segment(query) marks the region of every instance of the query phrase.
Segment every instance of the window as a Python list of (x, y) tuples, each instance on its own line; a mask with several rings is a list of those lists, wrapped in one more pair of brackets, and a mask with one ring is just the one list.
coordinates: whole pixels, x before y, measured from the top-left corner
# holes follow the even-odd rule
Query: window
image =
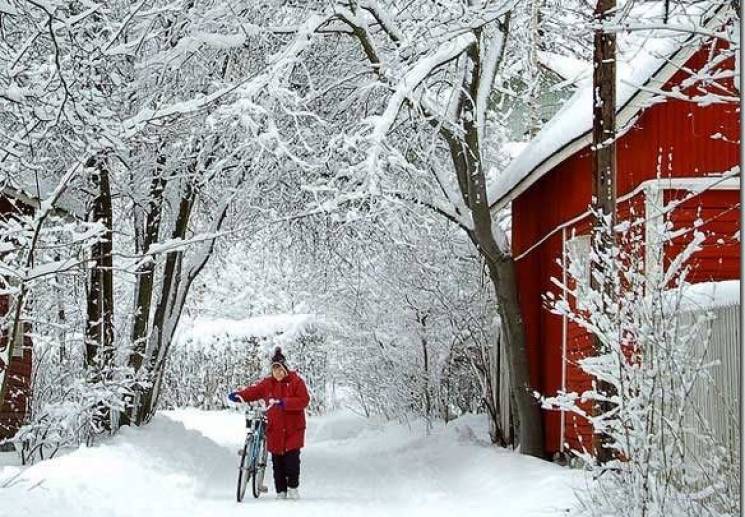
[(591, 244), (590, 235), (579, 235), (567, 239), (564, 244), (565, 262), (570, 289), (576, 290), (576, 301), (578, 309), (584, 309), (583, 302), (587, 297), (589, 285), (591, 262), (590, 258)]
[[(24, 329), (25, 325), (23, 321), (21, 321), (18, 326), (17, 331), (14, 337), (13, 344), (12, 353), (12, 357), (17, 358), (22, 358), (24, 350)], [(11, 327), (10, 332), (14, 331)]]
[(738, 50), (734, 54), (735, 61), (734, 66), (735, 66), (734, 83), (736, 89), (740, 92), (740, 80), (741, 60), (741, 56), (739, 51), (741, 40), (741, 27), (738, 19), (738, 23), (728, 25), (728, 31), (731, 42), (730, 44), (732, 48), (737, 48)]

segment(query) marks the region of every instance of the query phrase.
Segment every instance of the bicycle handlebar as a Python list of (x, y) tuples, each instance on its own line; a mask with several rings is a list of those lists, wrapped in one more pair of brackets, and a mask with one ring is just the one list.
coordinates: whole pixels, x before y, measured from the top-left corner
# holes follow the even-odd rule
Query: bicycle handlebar
[(280, 401), (276, 399), (270, 399), (271, 402), (269, 404), (265, 403), (263, 399), (259, 399), (258, 401), (248, 401), (243, 399), (240, 395), (236, 394), (240, 402), (233, 402), (236, 404), (243, 404), (254, 405), (258, 407), (268, 409), (275, 405), (279, 404)]
[(265, 403), (263, 399), (256, 401), (244, 401), (242, 398), (241, 401), (233, 404), (245, 405), (245, 411), (256, 410), (265, 413), (275, 405), (278, 404), (278, 401), (274, 401), (269, 404)]

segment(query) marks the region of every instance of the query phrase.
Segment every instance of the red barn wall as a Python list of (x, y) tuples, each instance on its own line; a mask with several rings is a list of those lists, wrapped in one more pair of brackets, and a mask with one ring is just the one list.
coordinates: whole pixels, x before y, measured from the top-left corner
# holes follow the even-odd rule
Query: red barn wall
[[(706, 237), (701, 248), (688, 263), (691, 268), (689, 280), (696, 283), (717, 280), (740, 279), (740, 246), (739, 233), (740, 205), (740, 190), (709, 190), (691, 198), (689, 192), (680, 190), (667, 190), (664, 196), (665, 203), (689, 198), (671, 213), (671, 220), (675, 228), (696, 228), (704, 233)], [(693, 236), (693, 231), (675, 239), (665, 247), (665, 266), (669, 264), (672, 258), (676, 257), (691, 240)]]
[[(0, 359), (0, 369), (8, 369), (5, 373), (7, 377), (7, 387), (4, 400), (0, 400), (0, 441), (13, 436), (25, 419), (30, 391), (32, 371), (32, 343), (30, 335), (30, 325), (26, 324), (24, 328), (25, 335), (23, 341), (23, 353), (21, 357), (11, 355), (8, 366)], [(10, 200), (6, 197), (0, 196), (0, 218), (5, 218), (20, 211), (30, 213), (30, 208), (25, 205), (21, 205)], [(9, 296), (0, 294), (0, 316), (5, 316), (9, 308)], [(0, 351), (8, 346), (9, 331), (0, 336)]]
[[(685, 101), (672, 99), (645, 109), (631, 129), (617, 142), (617, 192), (619, 197), (631, 192), (644, 181), (660, 177), (690, 177), (728, 170), (739, 163), (739, 106), (718, 104), (701, 107)], [(525, 324), (528, 357), (532, 381), (538, 390), (550, 395), (560, 387), (561, 373), (562, 319), (546, 310), (542, 297), (548, 291), (557, 292), (550, 278), (561, 276), (561, 269), (556, 262), (562, 256), (562, 232), (558, 231), (516, 261), (519, 301)], [(519, 257), (555, 229), (586, 211), (591, 200), (592, 168), (589, 147), (571, 156), (537, 181), (512, 201), (512, 256)], [(707, 222), (704, 230), (715, 230), (720, 236), (707, 240), (705, 251), (696, 257), (699, 267), (691, 278), (696, 281), (739, 278), (739, 243), (731, 238), (739, 229), (739, 202), (736, 191), (712, 191), (692, 199), (683, 206), (675, 224), (686, 224), (699, 209)], [(558, 452), (560, 439), (559, 411), (544, 411), (545, 447), (548, 453)], [(579, 329), (569, 327), (568, 351), (578, 357), (589, 347), (589, 340)], [(569, 418), (565, 427), (570, 443), (576, 447), (580, 436), (589, 437), (589, 427), (579, 421), (575, 430), (573, 419)], [(568, 368), (566, 380), (577, 388), (589, 387), (589, 381), (575, 368)], [(696, 70), (706, 61), (708, 51), (704, 49), (690, 59), (687, 65)], [(675, 242), (665, 250), (668, 257), (683, 243)], [(669, 82), (676, 85), (685, 76), (679, 71)], [(717, 132), (725, 138), (711, 139)], [(715, 242), (726, 236), (724, 244)]]
[[(32, 372), (32, 343), (29, 335), (25, 335), (23, 342), (23, 353), (21, 357), (11, 356), (5, 373), (7, 377), (7, 385), (4, 399), (0, 404), (0, 440), (12, 437), (23, 422), (26, 414), (27, 405), (30, 394), (30, 384)], [(0, 314), (5, 314), (8, 309), (8, 296), (0, 296)], [(4, 349), (8, 344), (8, 333), (0, 337), (0, 349)], [(0, 368), (6, 369), (6, 365), (0, 359)], [(25, 332), (29, 332), (30, 328), (26, 325)]]

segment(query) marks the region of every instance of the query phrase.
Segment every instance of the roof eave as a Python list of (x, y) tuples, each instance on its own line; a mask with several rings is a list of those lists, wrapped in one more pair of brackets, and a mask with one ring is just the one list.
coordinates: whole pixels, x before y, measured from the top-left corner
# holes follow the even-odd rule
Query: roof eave
[[(41, 206), (39, 199), (28, 195), (22, 191), (13, 188), (6, 185), (0, 189), (1, 194), (19, 201), (37, 211)], [(75, 218), (79, 218), (79, 216), (59, 206), (53, 206), (53, 213), (61, 217)]]
[[(684, 44), (673, 53), (660, 68), (651, 75), (647, 80), (627, 101), (617, 113), (617, 125), (622, 128), (621, 134), (629, 129), (628, 124), (647, 106), (646, 102), (656, 94), (647, 89), (648, 85), (658, 79), (661, 85), (666, 84), (681, 67), (685, 63), (698, 51), (698, 47), (687, 46)], [(505, 207), (513, 200), (529, 188), (546, 173), (568, 158), (592, 143), (592, 127), (547, 158), (533, 169), (511, 189), (491, 204), (490, 210), (499, 210)], [(706, 26), (712, 25), (715, 21), (719, 20), (720, 11), (717, 11)]]

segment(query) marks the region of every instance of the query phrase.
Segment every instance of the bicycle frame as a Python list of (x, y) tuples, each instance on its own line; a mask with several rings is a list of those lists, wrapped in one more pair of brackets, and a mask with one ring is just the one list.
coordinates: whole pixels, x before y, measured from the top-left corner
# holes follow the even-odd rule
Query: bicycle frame
[(245, 411), (246, 425), (248, 429), (246, 440), (247, 442), (252, 436), (256, 438), (252, 442), (252, 446), (250, 456), (250, 465), (255, 468), (258, 458), (262, 441), (265, 440), (265, 434), (267, 423), (266, 410), (261, 408), (257, 408), (249, 406)]
[(252, 479), (252, 490), (254, 497), (259, 497), (260, 493), (266, 491), (263, 481), (267, 463), (266, 438), (265, 434), (267, 426), (266, 408), (255, 406), (247, 406), (244, 413), (247, 431), (243, 447), (239, 453), (241, 460), (239, 471), (237, 494), (237, 499), (240, 503), (244, 497), (246, 485)]

